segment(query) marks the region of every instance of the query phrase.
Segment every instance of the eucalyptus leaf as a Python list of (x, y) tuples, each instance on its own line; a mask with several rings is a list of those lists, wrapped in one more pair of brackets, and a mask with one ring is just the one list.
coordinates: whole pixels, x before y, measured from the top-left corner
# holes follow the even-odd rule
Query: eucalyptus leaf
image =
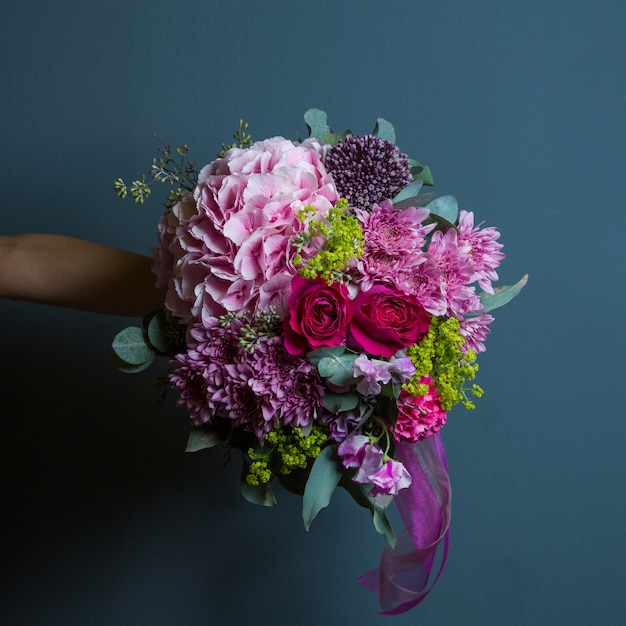
[(294, 469), (286, 475), (279, 472), (276, 473), (276, 477), (281, 485), (288, 491), (296, 495), (303, 496), (305, 488), (309, 475), (312, 463), (304, 469), (298, 468)]
[(320, 376), (328, 379), (331, 383), (340, 387), (347, 386), (355, 382), (354, 371), (354, 365), (357, 355), (349, 353), (338, 356), (328, 356), (321, 359), (318, 365), (318, 369)]
[(347, 130), (339, 133), (333, 133), (325, 135), (317, 136), (317, 140), (318, 139), (325, 144), (335, 145), (344, 140), (347, 136), (352, 134), (351, 130)]
[(369, 485), (357, 484), (346, 475), (344, 475), (340, 483), (343, 488), (345, 488), (359, 506), (369, 509), (372, 515), (373, 524), (377, 532), (383, 536), (392, 549), (396, 542), (396, 535), (386, 515), (386, 507), (381, 499), (374, 498), (368, 494)]
[(384, 140), (390, 141), (390, 142), (395, 144), (396, 138), (395, 130), (392, 124), (383, 118), (377, 118), (376, 124), (372, 134)]
[(409, 159), (409, 165), (411, 169), (411, 173), (414, 180), (422, 180), (425, 185), (432, 186), (434, 185), (434, 180), (430, 168), (413, 159)]
[(419, 180), (415, 180), (402, 189), (393, 199), (393, 203), (395, 204), (404, 200), (415, 197), (417, 196), (420, 190), (423, 185), (423, 181)]
[(358, 404), (360, 396), (356, 392), (340, 393), (334, 393), (326, 391), (323, 401), (326, 409), (335, 414), (346, 411), (349, 411), (355, 408)]
[(332, 130), (327, 123), (327, 113), (317, 108), (311, 108), (305, 112), (304, 117), (309, 133), (309, 137), (318, 137), (328, 135), (332, 133)]
[(147, 321), (146, 330), (148, 340), (153, 348), (160, 354), (164, 356), (168, 356), (172, 355), (172, 344), (169, 338), (168, 333), (170, 326), (167, 321), (163, 310), (159, 310), (152, 314)]
[(331, 497), (338, 484), (343, 472), (343, 468), (336, 451), (337, 445), (332, 445), (324, 448), (314, 462), (303, 493), (303, 518), (306, 531), (310, 529), (311, 522), (321, 510), (329, 505)]
[(208, 427), (192, 427), (190, 431), (186, 448), (186, 452), (196, 452), (204, 449), (208, 449), (224, 443), (227, 438), (225, 435), (223, 430), (216, 427)]
[(138, 373), (145, 370), (153, 363), (155, 356), (153, 352), (151, 358), (143, 363), (137, 365), (133, 365), (126, 362), (121, 359), (118, 355), (114, 353), (113, 356), (115, 365), (118, 369), (124, 373), (131, 374)]
[(390, 547), (393, 549), (396, 543), (396, 535), (386, 514), (386, 507), (374, 501), (372, 513), (373, 523), (376, 531), (384, 537)]
[(436, 197), (436, 194), (431, 192), (432, 193), (421, 194), (398, 202), (394, 202), (393, 206), (395, 210), (402, 210), (408, 207), (425, 207), (431, 201)]
[(142, 365), (154, 358), (154, 352), (146, 342), (143, 330), (138, 327), (128, 327), (117, 334), (114, 338), (112, 345), (114, 353), (124, 362), (130, 365)]
[(451, 195), (446, 195), (435, 199), (426, 206), (430, 211), (431, 213), (444, 219), (451, 224), (455, 224), (457, 222), (458, 214), (458, 204), (456, 198)]
[(481, 302), (484, 308), (480, 313), (490, 311), (505, 305), (518, 295), (522, 289), (526, 284), (528, 280), (528, 273), (526, 273), (518, 282), (513, 285), (507, 286), (503, 286), (494, 288), (494, 294), (482, 293), (480, 296)]
[(307, 357), (312, 364), (317, 367), (322, 359), (326, 357), (337, 357), (345, 353), (345, 347), (341, 346), (336, 346), (334, 347), (327, 347), (318, 349), (307, 353)]

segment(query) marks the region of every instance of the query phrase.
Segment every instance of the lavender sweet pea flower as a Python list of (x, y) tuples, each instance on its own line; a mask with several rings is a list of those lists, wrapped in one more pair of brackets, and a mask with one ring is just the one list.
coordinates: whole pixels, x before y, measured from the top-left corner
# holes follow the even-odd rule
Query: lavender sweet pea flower
[(381, 387), (380, 383), (387, 384), (391, 379), (391, 362), (374, 359), (369, 359), (365, 354), (361, 354), (354, 362), (353, 370), (355, 379), (363, 375), (363, 378), (357, 386), (357, 391), (361, 394), (366, 396), (371, 395), (378, 395), (381, 391)]
[(373, 497), (385, 495), (396, 495), (399, 490), (409, 487), (412, 481), (410, 474), (402, 463), (389, 458), (377, 471), (369, 476), (369, 481), (374, 487), (369, 491), (369, 495)]
[(382, 466), (383, 453), (376, 443), (371, 443), (369, 437), (362, 435), (352, 435), (344, 440), (338, 447), (338, 453), (345, 468), (359, 468), (353, 479), (355, 483), (366, 484), (370, 482), (370, 476), (379, 470)]
[(389, 359), (390, 371), (393, 375), (394, 381), (404, 384), (410, 378), (415, 374), (416, 370), (414, 365), (410, 358), (405, 356), (397, 356), (397, 355)]

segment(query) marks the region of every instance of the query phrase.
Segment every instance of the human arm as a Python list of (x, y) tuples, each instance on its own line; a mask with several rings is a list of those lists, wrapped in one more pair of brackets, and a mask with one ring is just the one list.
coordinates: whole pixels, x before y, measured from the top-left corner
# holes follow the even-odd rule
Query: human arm
[(96, 243), (61, 235), (41, 234), (25, 234), (13, 236), (0, 236), (0, 297), (116, 315), (142, 316), (162, 306), (165, 298), (165, 291), (155, 286), (156, 276), (151, 272), (152, 258)]

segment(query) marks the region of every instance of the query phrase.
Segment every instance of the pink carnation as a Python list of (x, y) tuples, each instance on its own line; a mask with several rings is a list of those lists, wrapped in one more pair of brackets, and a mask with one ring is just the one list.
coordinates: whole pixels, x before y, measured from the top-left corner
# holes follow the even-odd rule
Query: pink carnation
[(447, 417), (446, 412), (442, 409), (436, 387), (431, 376), (423, 377), (420, 383), (428, 386), (427, 394), (420, 396), (414, 396), (403, 390), (400, 394), (398, 400), (398, 417), (394, 432), (396, 439), (414, 443), (433, 435), (445, 425)]

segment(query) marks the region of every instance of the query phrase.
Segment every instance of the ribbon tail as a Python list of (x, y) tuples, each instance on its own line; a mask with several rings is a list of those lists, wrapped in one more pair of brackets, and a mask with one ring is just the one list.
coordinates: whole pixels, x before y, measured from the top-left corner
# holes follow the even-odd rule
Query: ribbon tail
[[(411, 486), (399, 492), (394, 499), (404, 526), (393, 549), (387, 546), (382, 552), (380, 567), (365, 574), (359, 580), (365, 587), (378, 594), (383, 615), (392, 615), (406, 612), (421, 602), (433, 588), (444, 569), (449, 549), (449, 530), (451, 510), (451, 490), (445, 453), (439, 432), (417, 444), (397, 443), (394, 458), (403, 463), (412, 476)], [(437, 573), (429, 584), (436, 555), (440, 546), (443, 546), (442, 557)]]

